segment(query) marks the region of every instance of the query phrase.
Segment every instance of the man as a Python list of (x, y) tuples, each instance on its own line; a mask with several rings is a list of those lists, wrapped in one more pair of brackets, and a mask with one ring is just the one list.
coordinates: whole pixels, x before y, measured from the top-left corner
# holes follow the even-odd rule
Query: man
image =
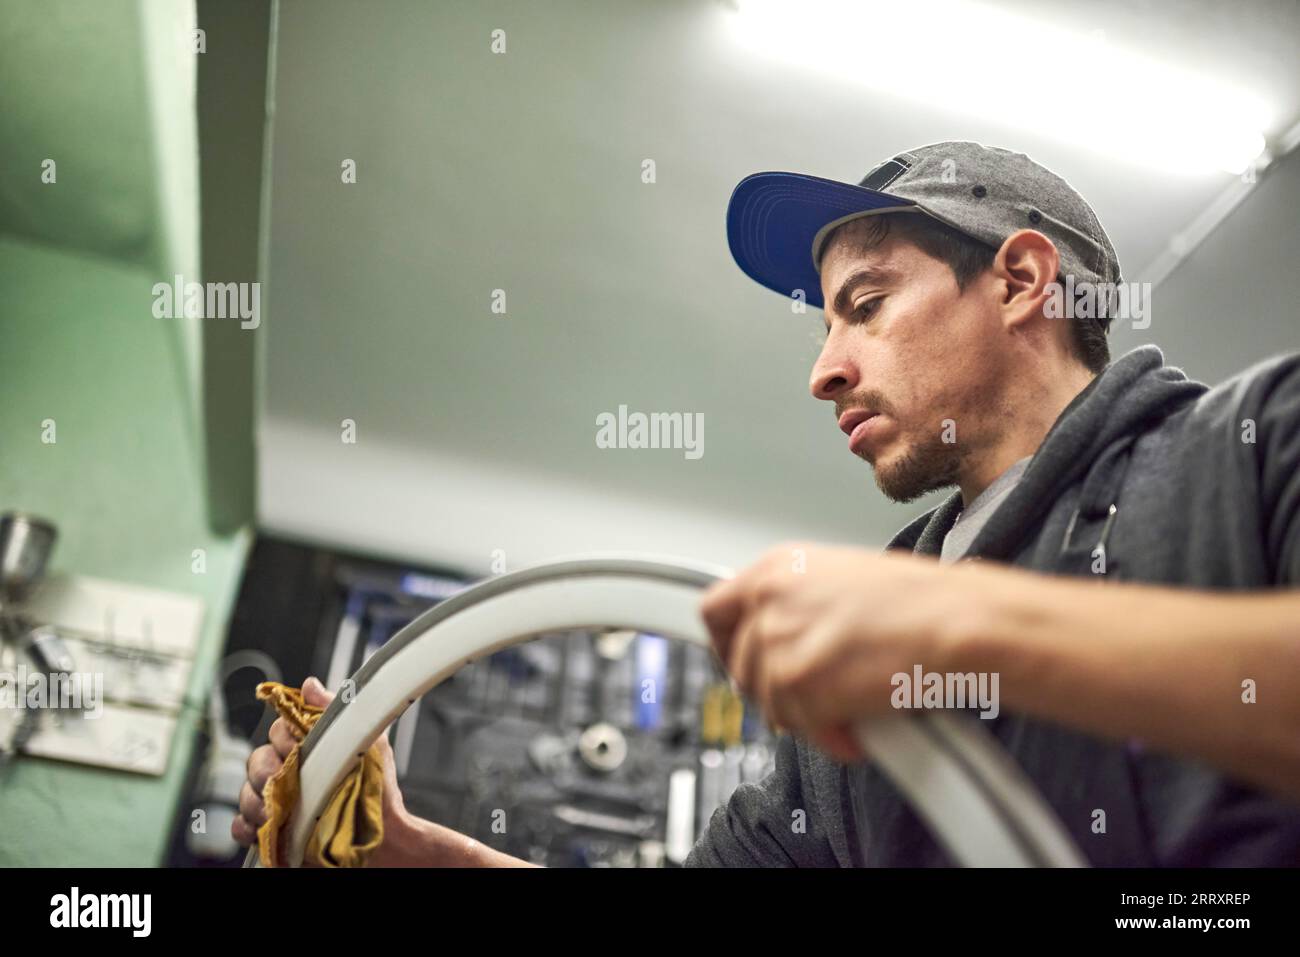
[[(742, 786), (713, 817), (688, 860), (688, 865), (937, 865), (949, 860), (901, 797), (861, 754), (848, 729), (857, 720), (895, 713), (895, 674), (995, 672), (1000, 678), (1000, 715), (990, 720), (963, 714), (990, 730), (1026, 772), (1090, 862), (1101, 865), (1290, 864), (1300, 859), (1300, 698), (1279, 675), (1300, 673), (1300, 360), (1268, 361), (1214, 390), (1188, 380), (1149, 346), (1109, 363), (1104, 320), (1052, 318), (1054, 283), (1119, 284), (1116, 253), (1087, 203), (1068, 184), (1022, 155), (966, 143), (942, 143), (905, 153), (874, 169), (857, 187), (794, 174), (757, 174), (738, 185), (727, 218), (732, 255), (751, 278), (825, 312), (827, 339), (812, 374), (812, 395), (832, 404), (851, 451), (871, 463), (880, 489), (899, 502), (954, 485), (956, 493), (895, 536), (886, 555), (798, 544), (783, 547), (707, 594), (701, 608), (720, 656), (743, 690), (788, 734), (780, 739), (775, 772), (760, 784)], [(391, 772), (385, 813), (388, 838), (375, 862), (505, 866), (517, 861), (405, 812)], [(262, 818), (261, 789), (293, 742), (273, 727), (272, 745), (254, 752), (234, 834), (248, 844)], [(308, 696), (324, 704), (325, 691), (311, 683)]]
[[(743, 270), (764, 285), (825, 310), (827, 338), (810, 380), (813, 396), (832, 403), (851, 450), (871, 463), (882, 492), (900, 502), (954, 484), (959, 491), (896, 535), (886, 556), (804, 546), (784, 546), (707, 595), (702, 608), (717, 650), (738, 683), (774, 721), (818, 746), (785, 739), (772, 780), (737, 793), (716, 815), (690, 858), (696, 864), (931, 865), (947, 859), (894, 789), (863, 758), (847, 729), (850, 722), (893, 711), (892, 676), (914, 672), (999, 674), (1001, 716), (984, 722), (1029, 775), (1088, 859), (1097, 865), (1240, 865), (1300, 863), (1300, 685), (1300, 649), (1300, 365), (1297, 356), (1266, 362), (1214, 390), (1188, 380), (1148, 345), (1108, 365), (1105, 320), (1053, 318), (1055, 283), (1107, 288), (1121, 283), (1118, 258), (1091, 208), (1067, 183), (1022, 155), (968, 143), (940, 143), (894, 157), (853, 186), (792, 174), (757, 174), (738, 185), (727, 217), (732, 252)], [(798, 807), (808, 811), (808, 833), (793, 833), (789, 821)], [(1269, 798), (1237, 782), (1253, 781), (1293, 799)], [(1169, 751), (1213, 762), (1236, 781)], [(1194, 586), (1196, 592), (1129, 583)]]

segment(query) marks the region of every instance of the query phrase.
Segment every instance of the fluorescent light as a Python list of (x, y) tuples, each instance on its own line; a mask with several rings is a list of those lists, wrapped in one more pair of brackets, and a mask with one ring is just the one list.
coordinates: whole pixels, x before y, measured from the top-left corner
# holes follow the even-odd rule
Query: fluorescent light
[(1262, 153), (1271, 116), (1263, 102), (1230, 84), (1111, 45), (1100, 31), (1066, 30), (985, 5), (957, 0), (930, 0), (922, 7), (874, 0), (739, 0), (735, 26), (738, 40), (754, 51), (906, 99), (1012, 126), (1022, 127), (1064, 142), (1180, 172), (1201, 172), (1217, 169), (1240, 174)]

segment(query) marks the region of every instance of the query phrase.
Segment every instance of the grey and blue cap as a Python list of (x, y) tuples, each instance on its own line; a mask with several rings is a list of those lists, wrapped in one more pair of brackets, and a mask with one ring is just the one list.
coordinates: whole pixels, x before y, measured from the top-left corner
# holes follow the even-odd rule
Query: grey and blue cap
[(819, 269), (823, 247), (834, 228), (855, 219), (896, 211), (925, 214), (997, 250), (1010, 234), (1026, 227), (1043, 233), (1058, 247), (1061, 277), (1073, 275), (1075, 282), (1121, 283), (1120, 265), (1114, 249), (1091, 206), (1062, 178), (1020, 153), (970, 142), (942, 142), (901, 153), (874, 168), (856, 185), (792, 172), (762, 172), (745, 177), (734, 190), (726, 213), (729, 248), (743, 272), (762, 285), (789, 297), (802, 290), (807, 304), (823, 308)]

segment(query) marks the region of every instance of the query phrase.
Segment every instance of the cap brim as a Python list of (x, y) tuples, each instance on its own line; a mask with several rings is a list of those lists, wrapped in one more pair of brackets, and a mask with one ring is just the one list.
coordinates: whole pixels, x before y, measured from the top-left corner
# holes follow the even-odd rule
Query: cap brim
[(758, 283), (791, 298), (801, 289), (809, 306), (824, 307), (819, 274), (813, 259), (813, 243), (828, 225), (862, 214), (916, 206), (915, 202), (860, 186), (789, 172), (762, 172), (745, 177), (734, 190), (727, 210), (727, 232), (730, 251), (743, 272)]

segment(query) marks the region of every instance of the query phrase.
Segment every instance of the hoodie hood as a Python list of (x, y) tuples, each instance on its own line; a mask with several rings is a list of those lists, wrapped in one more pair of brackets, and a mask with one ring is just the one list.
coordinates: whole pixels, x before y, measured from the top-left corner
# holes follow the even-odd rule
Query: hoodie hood
[[(1160, 349), (1144, 344), (1111, 363), (1070, 402), (1044, 438), (1015, 489), (988, 520), (967, 552), (967, 556), (1007, 561), (1036, 530), (1039, 523), (1063, 492), (1083, 480), (1079, 503), (1062, 547), (1068, 546), (1077, 520), (1104, 520), (1110, 512), (1127, 467), (1129, 450), (1136, 438), (1204, 394), (1209, 386), (1188, 378), (1180, 369), (1166, 366)], [(907, 549), (924, 554), (939, 554), (943, 540), (963, 508), (961, 493), (956, 492), (941, 504), (902, 529), (887, 547)]]

